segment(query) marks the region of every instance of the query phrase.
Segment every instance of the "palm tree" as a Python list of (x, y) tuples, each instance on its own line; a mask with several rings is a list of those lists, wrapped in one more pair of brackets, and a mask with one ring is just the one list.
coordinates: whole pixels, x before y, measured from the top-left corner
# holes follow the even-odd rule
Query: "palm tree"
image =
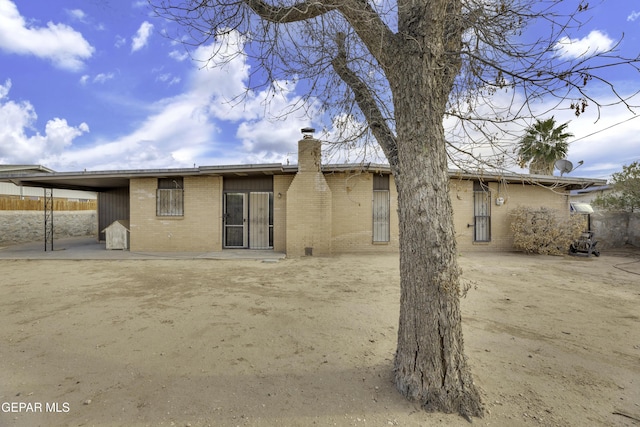
[(554, 164), (558, 160), (564, 158), (567, 154), (569, 145), (567, 140), (574, 135), (565, 131), (569, 122), (560, 125), (556, 127), (555, 119), (552, 117), (542, 121), (538, 119), (535, 124), (528, 128), (525, 135), (521, 140), (518, 147), (519, 165), (524, 168), (529, 163), (529, 172), (532, 174), (553, 175)]

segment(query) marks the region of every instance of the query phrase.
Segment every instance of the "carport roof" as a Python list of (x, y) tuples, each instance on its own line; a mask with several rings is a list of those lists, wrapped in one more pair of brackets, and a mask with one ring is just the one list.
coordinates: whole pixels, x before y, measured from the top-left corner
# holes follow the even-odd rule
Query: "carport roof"
[[(0, 182), (10, 182), (16, 185), (35, 187), (79, 190), (100, 192), (116, 188), (128, 187), (130, 179), (143, 178), (157, 178), (181, 176), (218, 176), (231, 177), (267, 175), (293, 174), (297, 172), (297, 165), (284, 165), (276, 163), (270, 164), (261, 164), (206, 166), (191, 168), (95, 171), (38, 173), (15, 173), (3, 174), (0, 168)], [(541, 175), (527, 175), (511, 173), (489, 173), (481, 171), (467, 172), (456, 170), (449, 170), (449, 175), (451, 179), (478, 180), (486, 182), (498, 182), (541, 185), (547, 187), (557, 187), (566, 190), (582, 189), (595, 185), (606, 185), (606, 180), (599, 179), (564, 177)], [(361, 164), (343, 164), (323, 165), (322, 169), (325, 173), (365, 171), (386, 174), (391, 173), (389, 165), (368, 163)]]
[(126, 170), (98, 171), (64, 172), (25, 174), (0, 175), (0, 182), (10, 182), (17, 185), (36, 187), (81, 190), (98, 192), (116, 188), (128, 187), (130, 179), (143, 178), (156, 178), (182, 176), (230, 176), (271, 175), (284, 172), (282, 164), (263, 164), (257, 165), (207, 166), (192, 168)]

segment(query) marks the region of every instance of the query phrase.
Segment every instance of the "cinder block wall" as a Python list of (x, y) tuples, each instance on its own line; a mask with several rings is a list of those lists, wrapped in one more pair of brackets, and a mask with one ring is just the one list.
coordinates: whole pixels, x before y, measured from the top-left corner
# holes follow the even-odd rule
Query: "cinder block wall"
[[(44, 240), (44, 215), (43, 211), (14, 211), (0, 210), (0, 244), (10, 244), (35, 241)], [(95, 236), (97, 240), (98, 228), (97, 212), (93, 210), (81, 211), (54, 211), (53, 216), (54, 240), (62, 238), (74, 237)]]
[(130, 249), (134, 251), (183, 251), (187, 252), (218, 251), (222, 250), (222, 177), (184, 177), (184, 215), (180, 217), (156, 217), (156, 200), (157, 178), (132, 179), (130, 183), (131, 212), (130, 217), (131, 234)]
[(592, 230), (595, 234), (595, 238), (598, 242), (599, 249), (607, 249), (611, 248), (622, 247), (627, 244), (640, 247), (640, 212), (628, 213), (630, 212), (611, 212), (598, 210), (591, 215)]

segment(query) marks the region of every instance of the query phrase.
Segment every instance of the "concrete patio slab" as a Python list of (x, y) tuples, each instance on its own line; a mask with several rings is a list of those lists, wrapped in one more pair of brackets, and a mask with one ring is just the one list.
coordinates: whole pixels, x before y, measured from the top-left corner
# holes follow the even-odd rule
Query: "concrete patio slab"
[(43, 241), (3, 246), (0, 246), (0, 259), (45, 259), (86, 260), (151, 259), (238, 259), (258, 260), (275, 262), (284, 258), (286, 254), (269, 250), (231, 249), (218, 252), (135, 252), (127, 250), (107, 250), (105, 242), (99, 242), (93, 237), (81, 237), (79, 238), (68, 238), (54, 240), (52, 252), (48, 246), (46, 251)]

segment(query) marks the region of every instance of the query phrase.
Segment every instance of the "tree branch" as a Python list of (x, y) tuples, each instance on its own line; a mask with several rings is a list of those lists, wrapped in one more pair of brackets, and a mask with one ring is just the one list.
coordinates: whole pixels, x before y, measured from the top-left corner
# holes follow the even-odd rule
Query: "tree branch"
[(398, 162), (397, 155), (397, 140), (395, 135), (389, 126), (369, 89), (359, 76), (348, 67), (345, 43), (346, 34), (342, 33), (337, 33), (337, 41), (338, 51), (337, 55), (332, 61), (332, 65), (335, 71), (338, 75), (352, 91), (354, 94), (356, 102), (367, 121), (373, 134), (384, 152), (392, 168), (397, 169)]
[(270, 5), (264, 1), (260, 0), (245, 0), (245, 3), (258, 15), (263, 19), (275, 23), (288, 23), (306, 20), (320, 16), (339, 7), (337, 5), (325, 4), (328, 2), (308, 0), (300, 2), (288, 7), (276, 6)]
[(339, 10), (355, 31), (363, 43), (386, 72), (391, 61), (394, 57), (394, 52), (397, 52), (396, 40), (396, 36), (383, 21), (381, 17), (371, 6), (367, 0), (344, 0), (339, 8)]
[(287, 7), (271, 5), (262, 0), (244, 0), (251, 10), (264, 20), (275, 23), (289, 23), (307, 20), (321, 16), (335, 10), (340, 12), (356, 32), (369, 51), (384, 68), (387, 59), (392, 57), (389, 53), (396, 50), (391, 47), (395, 45), (394, 35), (378, 14), (366, 0), (344, 0), (339, 2), (306, 0)]

